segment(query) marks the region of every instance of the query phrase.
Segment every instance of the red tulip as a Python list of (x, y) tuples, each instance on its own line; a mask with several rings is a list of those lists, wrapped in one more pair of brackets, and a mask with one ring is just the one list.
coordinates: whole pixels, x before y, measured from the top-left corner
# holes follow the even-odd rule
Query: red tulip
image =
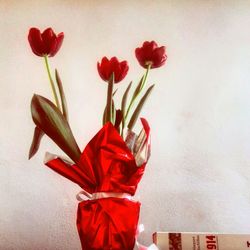
[(125, 77), (129, 69), (129, 67), (127, 61), (125, 61), (119, 62), (117, 58), (115, 57), (113, 57), (109, 60), (107, 57), (103, 57), (101, 63), (98, 62), (97, 64), (97, 68), (100, 76), (104, 81), (109, 81), (109, 80), (113, 72), (114, 74), (114, 83), (117, 83), (123, 80)]
[(64, 33), (62, 32), (57, 35), (56, 35), (52, 29), (53, 28), (47, 28), (42, 34), (39, 29), (35, 28), (31, 28), (29, 31), (28, 38), (32, 50), (37, 56), (41, 56), (41, 57), (46, 55), (52, 57), (57, 53), (61, 46), (64, 38)]
[(143, 46), (139, 48), (136, 48), (135, 53), (137, 59), (142, 67), (147, 68), (149, 64), (150, 66), (151, 64), (151, 68), (156, 68), (160, 67), (165, 64), (167, 57), (165, 50), (166, 49), (165, 46), (163, 46), (159, 47), (155, 41), (150, 41), (152, 42), (146, 41), (143, 44)]

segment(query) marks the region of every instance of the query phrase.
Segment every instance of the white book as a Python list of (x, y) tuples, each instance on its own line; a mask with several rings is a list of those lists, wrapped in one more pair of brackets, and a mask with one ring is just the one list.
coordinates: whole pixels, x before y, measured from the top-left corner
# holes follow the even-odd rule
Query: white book
[(157, 232), (153, 234), (153, 241), (157, 246), (161, 250), (211, 250), (209, 249), (216, 250), (250, 250), (250, 234), (220, 234), (216, 233), (188, 232)]

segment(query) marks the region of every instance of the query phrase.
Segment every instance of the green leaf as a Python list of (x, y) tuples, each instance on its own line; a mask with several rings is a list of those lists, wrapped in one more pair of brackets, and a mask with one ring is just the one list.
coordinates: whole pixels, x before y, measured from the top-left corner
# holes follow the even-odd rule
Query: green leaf
[(143, 107), (146, 101), (152, 90), (155, 85), (151, 85), (147, 90), (143, 97), (142, 97), (135, 110), (132, 116), (128, 125), (128, 127), (131, 131), (132, 130), (136, 122)]
[(116, 129), (117, 127), (117, 129), (120, 133), (120, 125), (122, 121), (123, 115), (121, 110), (119, 109), (116, 110), (115, 125), (114, 125)]
[(137, 85), (137, 86), (134, 92), (132, 97), (132, 101), (130, 102), (133, 102), (136, 98), (140, 92), (141, 91), (144, 80), (144, 76), (143, 76)]
[(111, 119), (112, 124), (115, 124), (116, 115), (116, 111), (114, 101), (112, 98), (112, 121)]
[(149, 64), (144, 75), (143, 75), (134, 92), (132, 97), (127, 111), (126, 110), (125, 121), (128, 116), (130, 111), (130, 110), (132, 107), (135, 101), (143, 89), (147, 79), (148, 75), (151, 65)]
[(123, 98), (122, 96), (121, 110), (123, 114), (123, 124), (125, 120), (124, 120), (126, 113), (126, 106), (127, 102), (128, 94), (132, 85), (132, 81), (131, 81), (126, 90), (124, 93)]
[(128, 107), (124, 116), (124, 122), (123, 127), (125, 127), (125, 123), (131, 109), (134, 104), (135, 101), (139, 95), (143, 86), (145, 78), (144, 74), (140, 81), (137, 85), (136, 89), (134, 91)]
[(58, 72), (56, 68), (55, 72), (56, 80), (59, 91), (60, 96), (61, 100), (62, 110), (64, 116), (67, 121), (68, 121), (68, 112), (66, 99), (65, 94), (63, 89), (63, 85)]
[(47, 135), (76, 163), (78, 162), (81, 153), (73, 135), (69, 125), (67, 121), (58, 108), (49, 100), (41, 96), (35, 94), (32, 99), (31, 104), (31, 111), (33, 120), (36, 125)]
[(107, 111), (106, 106), (103, 113), (103, 117), (102, 122), (104, 126), (105, 124), (107, 119), (106, 114), (107, 116), (106, 111), (106, 109)]
[(118, 88), (113, 92), (112, 96), (114, 97), (118, 90)]
[(107, 99), (106, 110), (106, 122), (110, 121), (111, 123), (112, 121), (112, 97), (113, 93), (114, 77), (114, 73), (112, 73), (111, 77), (108, 83)]
[(34, 130), (33, 138), (32, 143), (30, 147), (29, 154), (29, 159), (31, 159), (37, 152), (39, 148), (41, 140), (44, 134), (44, 133), (40, 128), (36, 126)]
[[(103, 116), (102, 120), (103, 126), (107, 121), (107, 106), (106, 106), (103, 112)], [(112, 120), (114, 120), (114, 110), (113, 105), (114, 107), (114, 102), (112, 98), (112, 110), (111, 108), (112, 112)], [(112, 96), (113, 98), (116, 93), (118, 89), (117, 89), (113, 92)]]

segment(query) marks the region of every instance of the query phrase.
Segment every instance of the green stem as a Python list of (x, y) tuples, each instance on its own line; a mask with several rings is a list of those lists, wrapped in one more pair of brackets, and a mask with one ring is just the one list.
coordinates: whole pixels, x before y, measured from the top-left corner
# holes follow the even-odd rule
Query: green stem
[(148, 66), (146, 70), (146, 72), (144, 76), (142, 85), (140, 91), (142, 91), (142, 89), (143, 89), (147, 79), (149, 71), (151, 68), (151, 64), (148, 64)]
[[(133, 97), (130, 103), (125, 116), (125, 123), (126, 121), (126, 120), (130, 111), (130, 110), (132, 107), (135, 101), (140, 94), (143, 89), (147, 79), (149, 71), (151, 67), (151, 64), (148, 64), (148, 66), (144, 75), (143, 76), (142, 84), (140, 90), (137, 95)], [(124, 126), (125, 128), (125, 125)]]
[(46, 55), (44, 55), (45, 63), (47, 71), (51, 86), (54, 98), (56, 105), (57, 106), (59, 110), (61, 110), (59, 101), (57, 95), (56, 90), (51, 74), (49, 65), (48, 60), (48, 56)]

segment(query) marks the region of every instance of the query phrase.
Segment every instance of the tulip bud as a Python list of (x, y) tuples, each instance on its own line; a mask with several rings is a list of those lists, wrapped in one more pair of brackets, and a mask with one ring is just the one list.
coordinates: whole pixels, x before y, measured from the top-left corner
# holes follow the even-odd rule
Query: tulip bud
[(146, 41), (145, 41), (142, 46), (143, 47), (136, 48), (135, 53), (137, 59), (141, 66), (145, 68), (149, 68), (147, 67), (150, 66), (150, 68), (156, 68), (160, 67), (166, 63), (167, 57), (165, 50), (165, 46), (163, 46), (159, 47), (155, 41), (150, 41), (152, 42)]
[(111, 77), (112, 73), (114, 73), (114, 83), (117, 83), (123, 80), (127, 74), (129, 67), (127, 61), (125, 61), (119, 62), (117, 58), (116, 57), (112, 57), (110, 60), (106, 57), (103, 57), (101, 63), (98, 62), (97, 64), (97, 68), (100, 76), (104, 81), (109, 81)]
[(42, 34), (39, 29), (35, 28), (31, 28), (29, 31), (28, 38), (31, 48), (34, 54), (41, 57), (46, 56), (53, 57), (59, 50), (62, 44), (64, 37), (64, 33), (62, 32), (57, 35), (56, 35), (52, 29), (53, 28), (47, 28)]

